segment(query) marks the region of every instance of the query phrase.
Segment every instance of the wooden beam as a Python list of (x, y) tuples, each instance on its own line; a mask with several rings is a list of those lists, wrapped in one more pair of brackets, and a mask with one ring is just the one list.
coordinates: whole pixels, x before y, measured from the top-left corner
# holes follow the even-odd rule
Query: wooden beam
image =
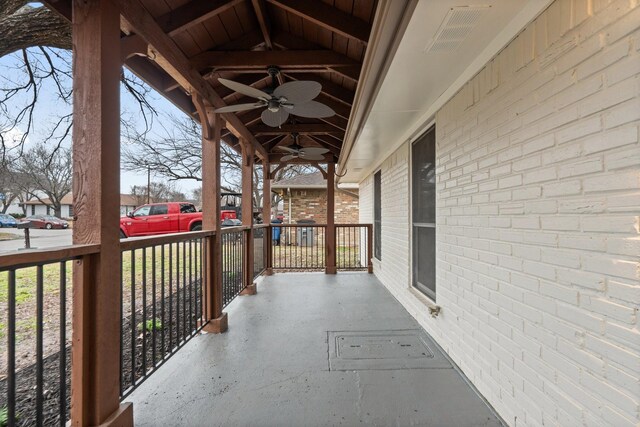
[(238, 67), (243, 69), (256, 68), (265, 68), (272, 65), (283, 67), (310, 68), (325, 67), (361, 66), (357, 61), (332, 50), (322, 50), (288, 51), (208, 51), (197, 55), (191, 58), (191, 64), (201, 72), (211, 68), (218, 69)]
[(240, 139), (242, 159), (242, 195), (241, 199), (242, 225), (249, 228), (244, 233), (244, 248), (245, 250), (243, 260), (244, 264), (243, 273), (244, 273), (243, 284), (245, 288), (240, 295), (251, 295), (255, 294), (255, 285), (253, 282), (254, 259), (253, 240), (253, 196), (254, 190), (254, 149), (253, 145), (242, 139)]
[(327, 79), (322, 78), (315, 74), (301, 72), (303, 73), (290, 73), (292, 74), (284, 73), (287, 77), (293, 80), (309, 80), (319, 82), (322, 86), (322, 92), (328, 96), (349, 106), (351, 106), (353, 102), (354, 96), (353, 92)]
[(327, 220), (325, 242), (325, 258), (326, 262), (325, 271), (326, 274), (336, 274), (337, 270), (336, 265), (336, 241), (335, 218), (335, 164), (331, 162), (327, 166), (327, 214), (326, 216)]
[(213, 113), (213, 108), (209, 105), (205, 105), (205, 113), (202, 118), (202, 127), (211, 129), (210, 136), (206, 137), (203, 132), (202, 145), (202, 203), (203, 219), (202, 224), (203, 230), (217, 231), (216, 235), (206, 239), (207, 250), (205, 282), (206, 295), (208, 300), (206, 306), (205, 318), (206, 323), (204, 330), (211, 333), (221, 333), (227, 330), (228, 322), (226, 313), (222, 312), (223, 301), (222, 290), (222, 242), (220, 230), (221, 179), (220, 156), (220, 136), (222, 123), (218, 114)]
[(337, 129), (344, 132), (347, 128), (348, 120), (347, 120), (340, 116), (337, 115), (335, 116), (324, 118), (323, 118), (318, 119), (333, 126)]
[[(121, 73), (119, 9), (111, 0), (84, 1), (74, 0), (72, 30), (73, 62), (73, 200), (74, 212), (73, 243), (101, 245), (99, 251), (73, 263), (73, 293), (71, 395), (71, 426), (102, 425), (133, 426), (133, 412), (130, 404), (120, 405), (120, 325), (122, 317), (120, 299), (121, 287), (119, 231), (120, 209), (120, 77)], [(9, 414), (10, 423), (14, 422), (13, 414)]]
[(341, 144), (334, 140), (333, 139), (329, 140), (319, 135), (309, 135), (309, 139), (310, 138), (320, 144), (326, 148), (333, 148), (333, 150), (337, 150), (339, 154), (341, 148)]
[(321, 139), (314, 136), (308, 135), (309, 140), (323, 148), (329, 149), (331, 153), (335, 155), (339, 155), (340, 153), (340, 147), (333, 144), (328, 143), (325, 141)]
[(368, 43), (371, 27), (368, 23), (329, 5), (323, 2), (318, 1), (298, 0), (267, 0), (271, 3), (291, 13), (331, 31), (337, 33), (350, 39), (365, 45)]
[(263, 0), (252, 0), (252, 5), (261, 30), (264, 41), (266, 46), (269, 50), (273, 50), (273, 45), (271, 39), (270, 32), (271, 34), (271, 24)]
[[(215, 108), (226, 106), (225, 102), (190, 64), (188, 60), (176, 44), (161, 28), (146, 10), (140, 0), (118, 0), (122, 17), (127, 25), (135, 29), (137, 34), (143, 37), (150, 45), (149, 51), (159, 65), (184, 88), (192, 94), (199, 93)], [(233, 114), (226, 114), (222, 116), (227, 122), (227, 126), (236, 134), (242, 136), (252, 143), (261, 158), (266, 157), (266, 151), (248, 131), (242, 122)]]
[(349, 106), (346, 106), (342, 103), (334, 100), (334, 99), (327, 96), (322, 93), (314, 99), (330, 107), (335, 111), (337, 115), (347, 120), (348, 120), (350, 115), (351, 109)]
[(250, 130), (254, 135), (275, 135), (286, 134), (296, 132), (302, 135), (315, 134), (342, 133), (334, 127), (328, 124), (283, 124), (278, 128), (271, 127), (263, 124), (258, 124), (251, 127)]
[(194, 0), (181, 6), (174, 10), (159, 17), (157, 21), (163, 31), (172, 37), (229, 9), (243, 0)]
[(141, 37), (137, 35), (131, 35), (120, 38), (120, 47), (121, 63), (124, 64), (126, 60), (134, 56), (141, 56), (146, 57), (148, 50), (148, 43)]

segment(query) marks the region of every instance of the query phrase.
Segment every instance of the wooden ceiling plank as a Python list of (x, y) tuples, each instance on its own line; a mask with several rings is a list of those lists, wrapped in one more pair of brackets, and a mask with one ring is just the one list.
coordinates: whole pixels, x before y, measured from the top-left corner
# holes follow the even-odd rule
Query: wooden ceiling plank
[(273, 44), (271, 40), (271, 23), (264, 4), (263, 0), (252, 0), (252, 4), (265, 44), (269, 50), (273, 50)]
[(160, 16), (157, 20), (163, 31), (169, 35), (174, 36), (227, 10), (233, 7), (243, 0), (193, 0), (164, 15)]
[(322, 92), (331, 97), (349, 106), (353, 105), (354, 93), (341, 86), (336, 84), (329, 80), (321, 78), (314, 74), (310, 73), (298, 73), (300, 74), (293, 73), (290, 75), (285, 73), (291, 80), (310, 80), (318, 82), (322, 85)]
[[(272, 40), (274, 44), (282, 49), (289, 50), (314, 50), (327, 49), (324, 47), (286, 32), (281, 31), (279, 32), (275, 32), (272, 36)], [(329, 71), (348, 79), (356, 85), (359, 79), (361, 68), (360, 66), (346, 66), (342, 67), (327, 67)]]
[(280, 67), (294, 66), (298, 68), (319, 67), (325, 67), (348, 68), (355, 67), (359, 69), (361, 64), (355, 60), (330, 50), (292, 51), (294, 50), (282, 51), (220, 51), (216, 50), (202, 53), (191, 58), (192, 65), (201, 71), (205, 71), (211, 68), (226, 67), (255, 68), (265, 68), (271, 65), (282, 66)]
[(301, 135), (318, 134), (344, 134), (342, 132), (331, 125), (324, 123), (314, 123), (310, 124), (283, 124), (279, 127), (275, 128), (262, 124), (256, 124), (249, 129), (256, 135), (277, 135), (285, 133), (291, 133), (296, 132)]
[[(143, 37), (149, 44), (150, 56), (170, 75), (192, 94), (198, 93), (217, 109), (226, 105), (224, 101), (192, 66), (177, 45), (162, 29), (144, 7), (139, 0), (119, 0), (121, 15), (131, 27), (136, 29), (136, 33)], [(227, 125), (235, 134), (243, 136), (253, 144), (261, 157), (266, 157), (266, 151), (251, 134), (238, 117), (233, 114), (223, 114), (223, 118), (227, 121)]]
[(261, 31), (255, 30), (244, 34), (238, 38), (225, 43), (219, 45), (214, 48), (218, 50), (229, 51), (237, 50), (248, 51), (253, 50), (263, 45), (264, 42)]
[(297, 0), (267, 0), (272, 4), (289, 12), (329, 30), (365, 45), (368, 43), (371, 28), (368, 23), (349, 14), (341, 11), (321, 1)]

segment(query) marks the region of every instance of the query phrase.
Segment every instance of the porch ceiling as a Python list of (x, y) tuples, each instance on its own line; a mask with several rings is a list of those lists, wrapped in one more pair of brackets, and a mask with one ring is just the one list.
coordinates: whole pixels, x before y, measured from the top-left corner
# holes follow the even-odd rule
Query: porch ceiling
[[(337, 169), (341, 182), (360, 182), (374, 170), (403, 143), (420, 135), (432, 122), (438, 109), (452, 96), (496, 54), (551, 2), (550, 0), (485, 0), (481, 2), (461, 2), (457, 0), (431, 0), (418, 3), (390, 62), (387, 73), (380, 81), (374, 100), (366, 111), (360, 112), (366, 117), (358, 128), (348, 130), (341, 159)], [(474, 22), (473, 12), (450, 26), (434, 49), (430, 49), (453, 10), (475, 9), (479, 11), (475, 17), (475, 22), (467, 34), (458, 33), (465, 25), (464, 18)], [(446, 40), (458, 40), (452, 44)]]
[[(225, 78), (263, 89), (272, 84), (266, 68), (274, 65), (281, 69), (277, 84), (297, 80), (313, 80), (322, 84), (322, 92), (317, 100), (332, 107), (337, 115), (324, 119), (295, 118), (295, 122), (279, 128), (265, 128), (260, 119), (261, 110), (251, 110), (234, 114), (224, 114), (228, 129), (222, 132), (222, 140), (239, 150), (238, 136), (253, 142), (259, 157), (278, 163), (283, 152), (273, 151), (276, 146), (291, 143), (289, 132), (300, 131), (300, 145), (325, 147), (331, 150), (325, 160), (334, 161), (339, 157), (378, 4), (378, 0), (327, 0), (322, 2), (297, 0), (119, 0), (121, 7), (122, 52), (125, 66), (186, 113), (197, 119), (199, 115), (191, 95), (198, 94), (215, 107), (253, 101), (219, 84), (218, 78)], [(47, 5), (71, 19), (71, 0), (48, 0)]]

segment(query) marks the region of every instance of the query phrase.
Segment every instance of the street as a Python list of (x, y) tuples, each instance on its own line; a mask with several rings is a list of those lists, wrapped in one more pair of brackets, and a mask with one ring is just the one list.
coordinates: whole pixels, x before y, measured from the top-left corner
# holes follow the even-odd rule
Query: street
[[(31, 249), (39, 249), (69, 245), (72, 243), (72, 229), (60, 230), (30, 229)], [(25, 244), (24, 239), (24, 230), (12, 228), (0, 228), (0, 234), (15, 234), (18, 238), (14, 240), (4, 240), (0, 241), (0, 254), (24, 248)]]

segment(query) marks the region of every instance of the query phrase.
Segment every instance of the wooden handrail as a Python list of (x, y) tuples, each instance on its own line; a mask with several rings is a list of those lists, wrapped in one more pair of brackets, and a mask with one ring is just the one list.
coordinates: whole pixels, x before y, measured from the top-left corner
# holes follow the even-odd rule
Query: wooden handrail
[(249, 230), (250, 227), (246, 226), (235, 226), (233, 227), (225, 227), (220, 229), (221, 234), (223, 234), (241, 231)]
[(155, 236), (135, 237), (121, 240), (120, 245), (121, 251), (132, 250), (148, 247), (174, 243), (196, 239), (209, 237), (215, 235), (215, 231), (206, 230), (204, 231), (197, 231), (177, 233)]
[(87, 255), (98, 253), (100, 249), (100, 245), (74, 245), (43, 249), (37, 249), (10, 253), (6, 255), (0, 255), (0, 271), (22, 268), (62, 261), (74, 259)]

